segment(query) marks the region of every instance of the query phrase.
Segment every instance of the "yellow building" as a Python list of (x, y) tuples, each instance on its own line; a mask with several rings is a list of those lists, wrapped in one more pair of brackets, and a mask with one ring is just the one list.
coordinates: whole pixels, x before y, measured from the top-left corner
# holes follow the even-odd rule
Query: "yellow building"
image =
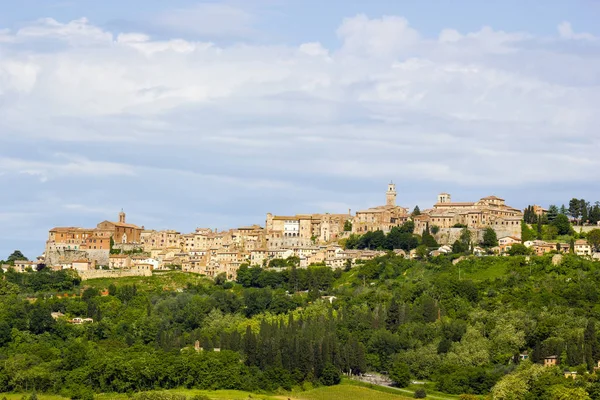
[(430, 227), (436, 226), (442, 229), (451, 228), (458, 224), (466, 226), (471, 229), (483, 229), (487, 227), (491, 227), (502, 235), (520, 237), (521, 233), (521, 222), (523, 215), (521, 210), (506, 205), (505, 200), (495, 196), (491, 196), (485, 197), (475, 202), (452, 202), (450, 194), (446, 193), (441, 193), (438, 197), (438, 201), (434, 204), (433, 208), (422, 211), (421, 215), (414, 217), (415, 229), (415, 234), (422, 234), (428, 224)]
[(393, 227), (401, 225), (407, 221), (409, 214), (407, 209), (396, 205), (396, 198), (397, 194), (395, 184), (389, 183), (386, 193), (386, 204), (364, 210), (358, 211), (352, 222), (352, 232), (358, 234), (363, 234), (366, 232), (380, 230), (387, 234)]

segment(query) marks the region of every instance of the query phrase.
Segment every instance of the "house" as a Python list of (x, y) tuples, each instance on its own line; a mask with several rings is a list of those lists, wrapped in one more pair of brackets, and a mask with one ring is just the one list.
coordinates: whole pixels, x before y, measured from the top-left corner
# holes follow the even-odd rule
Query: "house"
[(600, 252), (596, 252), (592, 255), (592, 259), (596, 261), (600, 261)]
[(129, 268), (131, 265), (131, 259), (128, 255), (120, 254), (114, 254), (109, 256), (109, 268), (112, 269), (120, 269)]
[(97, 263), (93, 260), (83, 259), (79, 259), (81, 260), (75, 260), (71, 262), (71, 269), (73, 269), (79, 271), (84, 271), (91, 270), (95, 269)]
[(590, 256), (592, 255), (592, 251), (591, 247), (587, 241), (583, 239), (578, 239), (580, 240), (575, 241), (574, 247), (574, 251), (576, 255), (583, 256)]
[(521, 243), (521, 239), (517, 237), (513, 236), (505, 236), (498, 239), (498, 243), (501, 247), (502, 246), (509, 244), (517, 243)]
[(549, 367), (556, 366), (558, 363), (558, 357), (554, 355), (552, 355), (544, 358), (544, 367)]
[(37, 265), (37, 263), (33, 261), (23, 260), (16, 260), (14, 263), (14, 268), (15, 272), (23, 273), (29, 271), (29, 270), (36, 271)]
[(565, 370), (564, 373), (564, 377), (566, 378), (570, 378), (575, 379), (577, 377), (577, 373), (578, 372), (574, 371)]

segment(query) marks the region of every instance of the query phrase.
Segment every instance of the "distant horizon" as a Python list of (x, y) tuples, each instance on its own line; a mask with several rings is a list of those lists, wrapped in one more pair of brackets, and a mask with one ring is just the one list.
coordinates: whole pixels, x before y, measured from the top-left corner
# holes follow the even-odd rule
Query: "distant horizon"
[(227, 229), (263, 221), (265, 214), (344, 212), (384, 204), (384, 188), (391, 179), (397, 184), (399, 206), (430, 207), (439, 192), (450, 191), (454, 200), (472, 201), (495, 193), (520, 210), (531, 204), (564, 204), (574, 197), (600, 201), (600, 194), (594, 184), (600, 163), (593, 150), (600, 148), (598, 103), (600, 79), (600, 2), (585, 0), (527, 3), (511, 0), (495, 3), (474, 1), (341, 1), (203, 0), (78, 2), (25, 0), (6, 7), (0, 17), (0, 184), (5, 193), (0, 199), (0, 260), (17, 248), (31, 258), (42, 252), (49, 228), (62, 225), (91, 226), (125, 208), (129, 219), (147, 227), (188, 231), (200, 226)]

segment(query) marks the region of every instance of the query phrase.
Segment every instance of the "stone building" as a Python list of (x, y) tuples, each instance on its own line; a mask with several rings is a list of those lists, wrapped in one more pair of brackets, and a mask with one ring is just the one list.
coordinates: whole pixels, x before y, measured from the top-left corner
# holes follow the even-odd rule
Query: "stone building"
[(505, 204), (505, 200), (495, 196), (485, 197), (475, 202), (453, 202), (449, 193), (441, 193), (433, 207), (422, 211), (420, 215), (414, 217), (416, 234), (422, 234), (427, 226), (431, 227), (436, 226), (442, 230), (448, 231), (457, 226), (465, 226), (477, 232), (491, 226), (499, 237), (506, 236), (513, 236), (520, 239), (521, 235), (521, 223), (523, 216), (522, 211)]
[(71, 262), (81, 259), (88, 259), (99, 265), (109, 265), (110, 244), (111, 238), (116, 242), (121, 243), (135, 243), (139, 242), (142, 228), (126, 223), (126, 217), (125, 213), (121, 211), (119, 215), (119, 222), (104, 221), (98, 224), (96, 228), (66, 227), (57, 227), (50, 229), (46, 244), (45, 253), (46, 265), (53, 266), (65, 262)]
[(364, 210), (358, 211), (352, 221), (352, 232), (358, 234), (363, 234), (369, 231), (381, 230), (387, 234), (393, 227), (401, 225), (407, 221), (409, 214), (408, 209), (396, 205), (396, 200), (397, 194), (395, 184), (389, 183), (386, 193), (386, 204)]
[(141, 243), (141, 234), (144, 228), (133, 224), (128, 224), (126, 221), (126, 215), (122, 210), (119, 214), (119, 222), (103, 221), (97, 225), (98, 230), (111, 231), (111, 235), (115, 243)]
[(268, 248), (295, 247), (309, 246), (316, 242), (326, 243), (337, 239), (344, 231), (344, 226), (347, 221), (351, 220), (351, 214), (299, 214), (292, 216), (278, 216), (268, 213), (266, 220), (266, 243)]

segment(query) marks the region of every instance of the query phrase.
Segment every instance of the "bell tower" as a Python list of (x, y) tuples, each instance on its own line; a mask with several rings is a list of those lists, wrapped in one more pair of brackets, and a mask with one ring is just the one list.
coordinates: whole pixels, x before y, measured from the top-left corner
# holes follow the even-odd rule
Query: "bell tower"
[(391, 181), (386, 192), (386, 205), (389, 206), (396, 206), (396, 198), (397, 194), (395, 184), (394, 185)]
[(123, 208), (119, 214), (119, 223), (123, 223), (122, 224), (126, 223), (126, 215), (123, 210)]

